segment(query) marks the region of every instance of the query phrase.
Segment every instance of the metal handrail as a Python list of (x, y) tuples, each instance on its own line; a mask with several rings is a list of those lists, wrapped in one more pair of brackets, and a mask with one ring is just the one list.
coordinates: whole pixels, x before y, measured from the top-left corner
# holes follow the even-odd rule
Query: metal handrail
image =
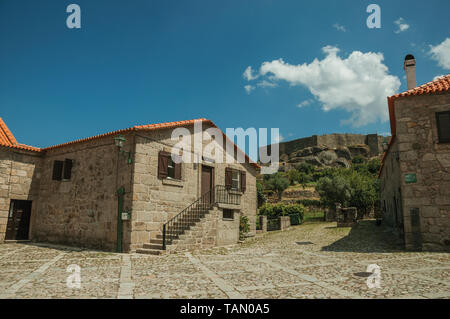
[(199, 220), (205, 216), (207, 212), (217, 203), (240, 205), (240, 198), (241, 194), (221, 185), (215, 185), (212, 189), (205, 193), (199, 198), (168, 221), (163, 225), (162, 234), (162, 249), (165, 250), (167, 242), (171, 243), (174, 238), (184, 233), (187, 227), (195, 224)]

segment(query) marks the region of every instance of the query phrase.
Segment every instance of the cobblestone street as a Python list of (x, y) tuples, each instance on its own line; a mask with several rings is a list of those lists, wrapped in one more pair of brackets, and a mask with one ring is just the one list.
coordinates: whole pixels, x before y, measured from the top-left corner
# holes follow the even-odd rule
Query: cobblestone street
[[(450, 298), (450, 253), (405, 252), (392, 235), (381, 227), (376, 227), (372, 221), (364, 221), (355, 228), (336, 228), (336, 223), (320, 223), (297, 226), (283, 232), (272, 232), (249, 239), (244, 243), (233, 247), (161, 256), (152, 256), (133, 254), (118, 254), (42, 244), (26, 243), (0, 244), (0, 298), (7, 298), (446, 298)], [(380, 288), (367, 288), (367, 267), (370, 263), (378, 265), (381, 270)], [(81, 267), (81, 288), (68, 288), (66, 281), (68, 276), (67, 267), (74, 264)]]

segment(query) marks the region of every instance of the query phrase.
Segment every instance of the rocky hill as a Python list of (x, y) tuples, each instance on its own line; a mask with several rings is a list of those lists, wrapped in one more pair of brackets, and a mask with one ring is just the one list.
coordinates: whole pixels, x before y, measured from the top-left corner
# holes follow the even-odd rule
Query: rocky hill
[[(331, 134), (329, 135), (315, 136), (284, 142), (279, 144), (280, 156), (280, 166), (285, 170), (295, 167), (298, 163), (305, 162), (318, 167), (350, 167), (352, 159), (357, 156), (361, 156), (367, 159), (381, 156), (383, 152), (383, 143), (387, 142), (389, 138), (375, 134), (364, 135), (358, 134)], [(268, 145), (269, 153), (272, 146)]]

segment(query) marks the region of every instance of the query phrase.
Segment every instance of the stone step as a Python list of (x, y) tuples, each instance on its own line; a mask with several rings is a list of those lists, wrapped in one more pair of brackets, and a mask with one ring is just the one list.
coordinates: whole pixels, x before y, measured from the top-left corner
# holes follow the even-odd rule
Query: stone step
[(157, 249), (162, 250), (162, 244), (149, 243), (145, 243), (143, 246), (144, 249)]
[(144, 254), (155, 255), (160, 255), (164, 253), (165, 252), (161, 249), (151, 249), (141, 248), (136, 250), (136, 253)]

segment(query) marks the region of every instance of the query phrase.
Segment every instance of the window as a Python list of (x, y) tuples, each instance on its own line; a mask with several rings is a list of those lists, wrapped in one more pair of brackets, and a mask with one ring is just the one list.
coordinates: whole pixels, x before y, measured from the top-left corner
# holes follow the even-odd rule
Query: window
[(246, 188), (246, 173), (245, 171), (241, 171), (229, 168), (225, 168), (225, 185), (227, 189), (231, 189), (243, 192), (245, 192)]
[(65, 161), (55, 160), (53, 164), (53, 171), (52, 180), (58, 180), (56, 181), (66, 180), (70, 180), (71, 176), (71, 172), (73, 164), (73, 160), (69, 159), (65, 159)]
[(223, 209), (223, 219), (232, 219), (230, 220), (234, 219), (234, 211), (230, 209)]
[(450, 143), (450, 111), (445, 111), (447, 112), (440, 112), (436, 113), (436, 119), (438, 135), (439, 143)]
[(168, 178), (175, 178), (175, 164), (172, 159), (173, 158), (169, 157), (168, 162)]
[(181, 180), (181, 162), (179, 163), (174, 162), (171, 154), (167, 152), (162, 151), (159, 153), (158, 164), (158, 178), (162, 179), (169, 178)]
[(232, 186), (231, 188), (235, 190), (239, 190), (240, 188), (240, 172), (236, 170), (233, 170), (232, 173)]

